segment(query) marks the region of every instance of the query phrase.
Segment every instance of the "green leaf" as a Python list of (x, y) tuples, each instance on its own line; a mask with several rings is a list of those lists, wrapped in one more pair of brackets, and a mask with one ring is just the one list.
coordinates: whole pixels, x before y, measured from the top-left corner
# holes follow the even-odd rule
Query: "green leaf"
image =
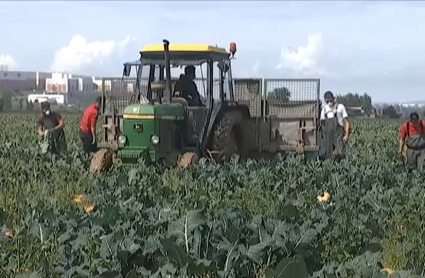
[(389, 277), (392, 278), (417, 278), (415, 277), (419, 278), (421, 276), (417, 275), (412, 275), (412, 271), (408, 271), (398, 270), (400, 271), (396, 271)]
[(117, 271), (106, 271), (108, 272), (104, 272), (97, 277), (99, 278), (123, 278), (123, 276)]
[[(80, 275), (84, 277), (90, 277), (90, 271), (86, 269), (85, 269), (81, 266), (77, 266), (76, 268), (76, 272)], [(110, 278), (114, 278), (116, 277), (112, 277)]]
[(250, 246), (245, 254), (255, 262), (259, 264), (263, 263), (262, 262), (262, 258), (264, 255), (267, 247), (273, 246), (275, 242), (275, 240), (271, 239), (267, 241), (264, 241), (255, 245)]
[(138, 275), (134, 269), (130, 271), (125, 275), (125, 278), (138, 278), (141, 276), (138, 276)]
[(5, 211), (0, 207), (0, 227), (4, 225), (7, 218), (7, 215)]
[(234, 262), (239, 258), (240, 254), (239, 250), (238, 249), (238, 242), (232, 244), (226, 240), (218, 245), (217, 249), (220, 250), (224, 249), (225, 250), (226, 250), (225, 256), (226, 255), (224, 264), (224, 268), (223, 270), (218, 272), (218, 274), (222, 277), (226, 276), (232, 269), (233, 265)]
[(73, 230), (71, 229), (68, 230), (59, 237), (57, 239), (58, 243), (63, 244), (69, 240), (71, 239), (72, 234)]
[(18, 274), (13, 277), (15, 278), (40, 278), (41, 276), (36, 272), (31, 272), (33, 273), (25, 274)]
[(206, 224), (206, 219), (202, 209), (200, 210), (193, 210), (188, 212), (184, 217), (177, 221), (171, 222), (168, 228), (169, 235), (176, 236), (177, 238), (177, 243), (179, 244), (183, 243), (185, 247), (187, 253), (189, 253), (190, 248), (192, 241), (193, 236), (192, 233), (197, 227), (201, 225)]
[[(151, 277), (175, 277), (176, 272), (177, 274), (177, 269), (171, 264), (166, 264), (162, 266), (158, 269), (158, 271)], [(162, 275), (159, 275), (160, 274)]]
[(138, 175), (138, 169), (134, 168), (132, 169), (128, 172), (128, 184), (131, 185), (132, 185), (132, 182), (136, 180)]
[(275, 269), (272, 273), (270, 272), (269, 271), (269, 275), (273, 275), (266, 278), (308, 278), (307, 266), (306, 266), (304, 261), (302, 258), (298, 257), (293, 257), (295, 258), (285, 258), (279, 262)]
[(44, 243), (48, 237), (50, 232), (49, 231), (43, 224), (37, 223), (36, 222), (31, 225), (30, 234), (33, 236), (38, 238), (41, 242), (42, 243)]
[(191, 274), (202, 274), (210, 272), (214, 272), (217, 271), (215, 263), (213, 261), (205, 260), (197, 260), (193, 262), (191, 262), (189, 263), (188, 268), (188, 273)]
[(175, 244), (171, 238), (167, 238), (165, 239), (161, 239), (160, 242), (161, 243), (169, 258), (176, 263), (178, 268), (180, 268), (187, 265), (188, 259), (187, 254), (186, 254), (181, 246)]

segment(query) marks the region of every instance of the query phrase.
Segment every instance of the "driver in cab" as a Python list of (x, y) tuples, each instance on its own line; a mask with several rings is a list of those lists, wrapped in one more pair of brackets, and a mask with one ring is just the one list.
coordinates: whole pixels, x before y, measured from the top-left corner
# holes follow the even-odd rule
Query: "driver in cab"
[(195, 82), (193, 81), (196, 77), (195, 72), (195, 66), (186, 66), (184, 71), (184, 75), (180, 75), (180, 79), (177, 82), (174, 89), (174, 97), (182, 97), (187, 101), (189, 106), (204, 106), (201, 101), (200, 95), (197, 89)]

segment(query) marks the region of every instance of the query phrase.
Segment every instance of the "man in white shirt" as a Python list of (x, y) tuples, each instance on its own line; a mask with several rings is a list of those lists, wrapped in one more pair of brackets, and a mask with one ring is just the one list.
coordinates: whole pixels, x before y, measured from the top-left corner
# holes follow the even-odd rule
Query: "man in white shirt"
[(321, 146), (325, 148), (325, 157), (327, 158), (334, 157), (338, 160), (345, 158), (346, 154), (346, 144), (349, 140), (350, 136), (350, 124), (348, 120), (348, 115), (344, 104), (337, 104), (334, 96), (331, 91), (327, 91), (324, 96), (326, 102), (326, 106), (322, 109), (320, 117), (322, 128), (324, 144)]

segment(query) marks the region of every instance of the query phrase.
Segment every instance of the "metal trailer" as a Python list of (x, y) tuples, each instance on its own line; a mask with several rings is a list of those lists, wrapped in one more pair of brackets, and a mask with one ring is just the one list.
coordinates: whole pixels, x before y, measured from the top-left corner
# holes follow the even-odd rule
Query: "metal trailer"
[[(249, 107), (251, 117), (246, 127), (250, 129), (252, 133), (250, 137), (249, 148), (253, 153), (267, 153), (274, 154), (279, 152), (304, 154), (311, 158), (316, 158), (319, 152), (320, 140), (319, 122), (321, 105), (320, 100), (320, 79), (273, 79), (247, 78), (241, 79), (235, 78), (232, 83), (236, 101)], [(148, 83), (148, 78), (141, 78), (137, 85), (137, 78), (103, 78), (102, 83), (103, 108), (102, 113), (104, 120), (105, 133), (103, 138), (105, 142), (116, 141), (117, 135), (122, 132), (124, 110), (130, 103), (134, 103), (136, 88), (140, 88), (141, 93), (146, 95)], [(197, 78), (195, 82), (199, 88), (206, 87), (206, 79)], [(214, 82), (214, 95), (218, 90), (218, 83)], [(173, 89), (177, 78), (172, 80)], [(110, 128), (113, 123), (117, 129)], [(137, 67), (137, 62), (132, 65)]]

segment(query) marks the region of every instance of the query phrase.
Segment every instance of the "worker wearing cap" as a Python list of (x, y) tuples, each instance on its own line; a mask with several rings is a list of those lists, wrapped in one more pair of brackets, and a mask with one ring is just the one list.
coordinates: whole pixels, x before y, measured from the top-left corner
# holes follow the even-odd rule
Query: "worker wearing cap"
[(64, 130), (64, 120), (62, 116), (57, 112), (51, 111), (50, 105), (47, 101), (41, 103), (42, 116), (39, 119), (37, 124), (38, 128), (38, 136), (43, 137), (49, 133), (51, 133), (52, 137), (52, 149), (57, 153), (63, 155), (67, 154), (67, 147)]
[(326, 102), (326, 106), (322, 108), (320, 119), (321, 121), (323, 137), (323, 147), (325, 151), (325, 158), (329, 158), (332, 157), (338, 160), (345, 158), (346, 154), (346, 144), (349, 140), (350, 136), (350, 124), (348, 120), (348, 115), (345, 106), (336, 102), (335, 98), (332, 92), (327, 91), (324, 96)]
[(419, 119), (418, 113), (414, 112), (410, 114), (410, 120), (401, 126), (400, 135), (399, 149), (398, 151), (400, 156), (403, 156), (403, 151), (405, 145), (406, 147), (406, 156), (408, 165), (416, 168), (423, 169), (425, 164), (425, 121)]
[(95, 103), (91, 104), (84, 112), (81, 120), (80, 131), (80, 138), (83, 144), (83, 148), (86, 153), (97, 152), (96, 131), (96, 125), (102, 100), (101, 97), (97, 97)]

